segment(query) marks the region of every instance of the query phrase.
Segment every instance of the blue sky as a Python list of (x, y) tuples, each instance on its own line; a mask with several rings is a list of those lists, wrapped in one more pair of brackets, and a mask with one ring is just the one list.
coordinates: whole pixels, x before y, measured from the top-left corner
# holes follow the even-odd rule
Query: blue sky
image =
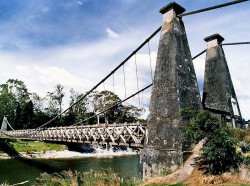
[[(117, 65), (154, 31), (162, 24), (162, 17), (158, 10), (171, 1), (165, 0), (60, 0), (14, 0), (10, 1), (0, 0), (0, 64), (1, 68), (0, 83), (4, 83), (10, 78), (17, 78), (24, 81), (31, 92), (36, 92), (45, 97), (47, 91), (52, 91), (54, 86), (59, 83), (64, 85), (68, 97), (70, 88), (74, 88), (78, 92), (85, 92), (106, 75), (112, 69)], [(207, 48), (203, 38), (215, 33), (219, 33), (224, 37), (226, 42), (250, 41), (250, 10), (250, 2), (243, 3), (195, 15), (188, 16), (183, 18), (186, 29), (192, 56)], [(248, 85), (250, 64), (250, 46), (225, 46), (224, 48), (243, 115), (246, 119), (250, 119), (250, 86)], [(150, 82), (147, 48), (143, 48), (137, 55), (138, 68), (141, 88)], [(176, 2), (190, 11), (227, 2), (223, 0), (180, 0)], [(136, 85), (134, 81), (134, 58), (126, 67), (127, 77), (128, 95), (136, 90)], [(193, 62), (194, 63), (200, 87), (202, 91), (205, 54)], [(122, 74), (120, 70), (116, 76), (117, 93), (122, 97), (124, 91), (122, 85)], [(156, 56), (159, 36), (150, 42), (152, 59), (155, 60)], [(144, 106), (148, 105), (150, 94), (150, 90), (144, 94)], [(111, 89), (112, 81), (108, 80), (105, 87)]]

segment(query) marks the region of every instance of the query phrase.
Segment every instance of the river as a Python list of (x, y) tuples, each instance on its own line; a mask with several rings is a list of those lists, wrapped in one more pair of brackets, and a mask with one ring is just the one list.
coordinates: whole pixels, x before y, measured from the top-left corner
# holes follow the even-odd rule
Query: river
[(91, 170), (99, 170), (103, 168), (112, 168), (120, 176), (126, 179), (128, 178), (139, 177), (139, 155), (134, 155), (132, 156), (124, 156), (105, 158), (92, 158), (92, 157), (77, 159), (54, 159), (34, 160), (30, 163), (19, 161), (14, 159), (0, 160), (0, 184), (6, 181), (11, 184), (22, 182), (28, 180), (32, 183), (42, 173), (46, 171), (50, 171), (58, 169), (63, 170), (69, 170), (82, 172)]

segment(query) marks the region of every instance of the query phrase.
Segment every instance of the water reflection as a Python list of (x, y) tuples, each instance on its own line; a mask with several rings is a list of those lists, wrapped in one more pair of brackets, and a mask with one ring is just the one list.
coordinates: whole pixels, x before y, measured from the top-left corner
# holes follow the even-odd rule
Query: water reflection
[(21, 161), (16, 160), (12, 159), (8, 160), (0, 160), (0, 184), (6, 180), (11, 184), (22, 182), (27, 180), (34, 181), (44, 170), (39, 168), (41, 167), (35, 165), (41, 165), (52, 167), (56, 170), (72, 170), (72, 171), (76, 170), (80, 172), (88, 171), (92, 169), (93, 170), (99, 170), (102, 168), (111, 168), (121, 176), (121, 177), (126, 178), (139, 177), (139, 158), (136, 154), (135, 156), (129, 156), (106, 158), (92, 158), (70, 159), (43, 160), (34, 160), (32, 164), (28, 164)]

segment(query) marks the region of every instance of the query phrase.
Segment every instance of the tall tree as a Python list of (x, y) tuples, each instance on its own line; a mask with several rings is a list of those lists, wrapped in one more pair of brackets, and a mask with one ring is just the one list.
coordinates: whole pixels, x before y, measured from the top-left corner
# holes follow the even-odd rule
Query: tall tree
[[(88, 98), (88, 107), (90, 112), (91, 108), (95, 114), (96, 116), (97, 114), (97, 124), (98, 122), (98, 125), (103, 118), (105, 123), (111, 123), (118, 122), (133, 121), (137, 120), (140, 115), (140, 111), (141, 110), (136, 107), (132, 106), (123, 106), (121, 102), (121, 100), (117, 95), (110, 91), (106, 91), (98, 92), (96, 91), (91, 94)], [(104, 113), (100, 114), (102, 111), (106, 111)]]
[[(54, 98), (57, 102), (59, 106), (59, 113), (60, 113), (62, 112), (63, 98), (65, 95), (65, 93), (63, 91), (64, 87), (62, 85), (58, 84), (59, 85), (56, 85), (54, 93), (55, 93), (55, 97)], [(62, 120), (62, 116), (60, 116), (60, 123)]]
[(7, 116), (8, 120), (10, 123), (14, 123), (16, 115), (16, 112), (17, 102), (14, 94), (9, 91), (9, 88), (7, 84), (4, 84), (0, 85), (0, 91), (1, 89), (0, 96), (0, 117), (1, 121), (3, 120), (4, 116)]
[[(71, 124), (79, 122), (79, 121), (84, 119), (88, 115), (87, 110), (86, 104), (87, 104), (86, 98), (85, 98), (69, 109), (69, 111), (66, 116), (67, 123)], [(81, 99), (84, 94), (80, 94), (76, 92), (72, 89), (70, 91), (70, 105), (72, 105), (77, 101)]]
[(27, 127), (32, 125), (33, 109), (33, 104), (30, 99), (28, 91), (25, 84), (21, 81), (16, 79), (10, 79), (4, 84), (0, 85), (1, 89), (0, 97), (0, 101), (2, 104), (2, 108), (6, 110), (1, 112), (1, 119), (6, 114), (9, 119), (9, 120), (13, 125), (15, 128), (20, 129), (27, 128)]
[(34, 110), (36, 113), (39, 112), (44, 112), (44, 106), (46, 99), (45, 97), (41, 97), (36, 93), (32, 93), (31, 96), (30, 95), (32, 101), (34, 105)]
[(138, 119), (140, 116), (143, 109), (140, 109), (132, 105), (124, 105), (123, 108), (122, 114), (122, 118), (121, 122), (127, 122), (129, 123), (138, 121)]

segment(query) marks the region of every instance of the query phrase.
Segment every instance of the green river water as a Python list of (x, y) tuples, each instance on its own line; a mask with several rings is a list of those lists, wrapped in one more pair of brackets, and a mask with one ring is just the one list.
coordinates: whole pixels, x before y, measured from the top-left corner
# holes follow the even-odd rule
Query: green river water
[(34, 160), (30, 163), (31, 162), (24, 162), (12, 159), (6, 160), (0, 160), (0, 184), (6, 181), (11, 184), (22, 182), (28, 180), (32, 183), (41, 173), (46, 172), (52, 172), (55, 170), (69, 170), (82, 172), (92, 170), (99, 170), (103, 168), (111, 168), (122, 177), (126, 179), (127, 178), (139, 177), (139, 158), (137, 154), (133, 156), (125, 156), (106, 158), (92, 158), (70, 159), (64, 159), (42, 160)]

